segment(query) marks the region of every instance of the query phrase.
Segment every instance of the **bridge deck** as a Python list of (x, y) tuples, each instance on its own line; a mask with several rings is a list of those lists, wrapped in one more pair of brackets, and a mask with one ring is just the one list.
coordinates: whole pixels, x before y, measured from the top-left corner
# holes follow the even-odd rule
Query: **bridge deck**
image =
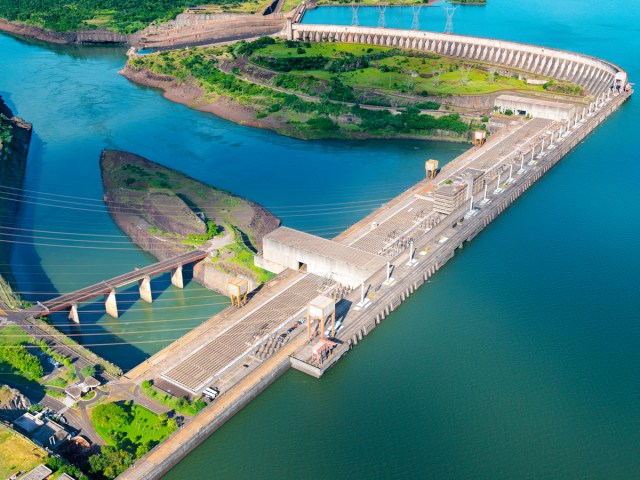
[[(184, 254), (165, 260), (156, 263), (128, 273), (101, 282), (47, 301), (42, 304), (51, 312), (58, 311), (70, 307), (74, 304), (108, 293), (113, 289), (121, 287), (138, 281), (146, 277), (160, 274), (190, 263), (204, 259), (209, 253), (202, 250), (194, 250)], [(38, 312), (33, 311), (35, 316), (46, 314), (46, 312), (38, 311)]]

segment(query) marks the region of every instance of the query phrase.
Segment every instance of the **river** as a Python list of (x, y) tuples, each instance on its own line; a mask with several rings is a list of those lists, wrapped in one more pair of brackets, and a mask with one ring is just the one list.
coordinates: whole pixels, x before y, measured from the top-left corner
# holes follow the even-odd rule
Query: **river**
[[(291, 370), (168, 474), (166, 478), (179, 479), (206, 473), (227, 478), (428, 478), (451, 479), (576, 478), (635, 478), (640, 470), (640, 326), (638, 322), (640, 268), (639, 167), (635, 131), (640, 110), (633, 98), (475, 239), (320, 381)], [(30, 155), (20, 237), (13, 260), (21, 292), (63, 292), (152, 261), (119, 233), (102, 207), (97, 155), (103, 147), (127, 149), (259, 202), (282, 214), (284, 224), (327, 236), (368, 212), (369, 208), (421, 177), (425, 158), (452, 159), (466, 147), (432, 142), (303, 142), (235, 125), (163, 100), (157, 91), (137, 87), (115, 74), (124, 62), (121, 49), (51, 47), (0, 36), (0, 92), (14, 111), (34, 123), (34, 143)], [(624, 66), (633, 80), (640, 77), (639, 4), (616, 0), (605, 3), (490, 0), (487, 7), (459, 7), (454, 18), (455, 32), (541, 44), (596, 55)], [(154, 285), (160, 296), (152, 310), (136, 301), (117, 322), (98, 313), (99, 303), (82, 307), (81, 339), (90, 345), (133, 341), (133, 345), (94, 347), (97, 351), (127, 368), (206, 316), (223, 307), (226, 300), (192, 284), (180, 293), (161, 280)], [(308, 13), (305, 22), (351, 23), (351, 9), (318, 9)], [(440, 7), (422, 8), (420, 25), (441, 32), (445, 20)], [(412, 11), (386, 10), (387, 26), (395, 16), (410, 27)], [(377, 25), (375, 11), (369, 21)], [(66, 248), (70, 244), (91, 248)]]

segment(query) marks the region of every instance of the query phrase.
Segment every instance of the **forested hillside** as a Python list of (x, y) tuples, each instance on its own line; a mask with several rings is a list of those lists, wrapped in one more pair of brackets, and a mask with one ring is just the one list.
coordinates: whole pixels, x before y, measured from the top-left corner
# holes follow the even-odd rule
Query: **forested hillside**
[(18, 21), (57, 31), (70, 31), (82, 29), (104, 28), (126, 34), (132, 33), (145, 27), (154, 20), (166, 21), (173, 18), (187, 7), (194, 4), (193, 0), (0, 0), (0, 17), (13, 21)]

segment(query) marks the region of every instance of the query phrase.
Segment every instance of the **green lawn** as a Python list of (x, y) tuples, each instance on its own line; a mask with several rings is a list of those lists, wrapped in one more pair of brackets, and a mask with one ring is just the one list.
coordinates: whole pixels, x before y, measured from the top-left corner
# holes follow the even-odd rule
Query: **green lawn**
[(0, 344), (10, 344), (15, 345), (27, 343), (34, 341), (33, 337), (27, 333), (19, 327), (15, 325), (8, 325), (0, 329)]
[(327, 57), (338, 57), (344, 54), (362, 55), (366, 53), (382, 52), (391, 50), (390, 47), (375, 46), (347, 43), (311, 43), (309, 48), (306, 46), (302, 47), (305, 52), (299, 55), (296, 48), (287, 48), (286, 43), (278, 43), (261, 48), (257, 54), (276, 57), (311, 57), (319, 55)]
[[(543, 93), (547, 91), (540, 85), (528, 85), (524, 79), (507, 77), (489, 72), (497, 68), (488, 64), (466, 61), (408, 50), (401, 51), (387, 47), (339, 43), (299, 43), (301, 50), (281, 42), (255, 50), (252, 59), (270, 66), (258, 57), (268, 57), (276, 59), (291, 59), (324, 56), (327, 60), (369, 56), (385, 52), (399, 53), (388, 57), (369, 61), (369, 67), (334, 73), (326, 66), (321, 70), (291, 70), (280, 75), (310, 77), (326, 81), (338, 76), (344, 84), (354, 88), (409, 92), (425, 95), (445, 96), (450, 95), (478, 95), (489, 94), (500, 91), (518, 91), (534, 93)], [(571, 92), (577, 86), (564, 82), (552, 82), (567, 92)], [(285, 82), (288, 88), (295, 88), (296, 82)], [(468, 70), (465, 80), (462, 69)], [(277, 60), (281, 64), (286, 60)], [(306, 93), (303, 88), (297, 90)], [(297, 82), (302, 86), (305, 82)], [(540, 78), (532, 75), (527, 77)]]
[(109, 404), (100, 405), (93, 410), (92, 417), (92, 421), (97, 432), (109, 445), (135, 453), (137, 447), (141, 445), (156, 445), (169, 435), (177, 428), (175, 422), (169, 421), (139, 405), (126, 402), (119, 402), (116, 404), (123, 408), (128, 417), (127, 421), (121, 426), (114, 428), (110, 425), (105, 425), (96, 421), (95, 417), (96, 410)]
[(205, 407), (207, 405), (201, 400), (197, 400), (194, 402), (189, 402), (185, 399), (162, 392), (152, 386), (146, 387), (143, 385), (142, 390), (145, 395), (182, 414), (189, 416), (193, 416)]

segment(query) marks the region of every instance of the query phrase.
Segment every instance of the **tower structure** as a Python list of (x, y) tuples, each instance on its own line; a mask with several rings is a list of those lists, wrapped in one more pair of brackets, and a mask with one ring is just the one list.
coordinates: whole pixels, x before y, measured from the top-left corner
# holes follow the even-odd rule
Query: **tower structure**
[(413, 5), (412, 8), (413, 17), (412, 21), (411, 30), (420, 30), (419, 15), (420, 15), (421, 7), (420, 5)]
[(453, 17), (455, 12), (458, 7), (453, 7), (450, 5), (444, 6), (447, 19), (446, 25), (445, 26), (444, 33), (449, 33), (449, 34), (453, 33)]
[(354, 26), (358, 26), (359, 24), (359, 19), (358, 15), (359, 11), (359, 4), (356, 3), (351, 5), (352, 13), (352, 18), (351, 25)]
[(379, 16), (378, 23), (378, 27), (381, 28), (386, 28), (385, 12), (387, 7), (388, 6), (380, 3), (378, 5)]

